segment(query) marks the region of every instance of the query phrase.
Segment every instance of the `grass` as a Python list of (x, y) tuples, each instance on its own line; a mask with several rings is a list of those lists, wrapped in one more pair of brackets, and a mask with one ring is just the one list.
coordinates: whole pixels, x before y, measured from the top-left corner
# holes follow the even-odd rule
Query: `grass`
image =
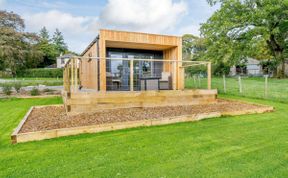
[[(4, 81), (13, 85), (14, 82), (21, 82), (22, 86), (34, 86), (41, 85), (54, 86), (58, 86), (63, 85), (63, 79), (61, 78), (15, 78), (17, 79), (11, 78), (3, 78), (2, 81), (2, 85)], [(1, 87), (1, 83), (0, 81), (0, 85)]]
[[(162, 126), (139, 128), (93, 134), (86, 134), (59, 138), (49, 140), (10, 145), (10, 135), (12, 131), (18, 124), (30, 106), (61, 103), (61, 98), (48, 98), (44, 99), (0, 99), (0, 177), (288, 177), (288, 143), (287, 139), (288, 133), (288, 119), (287, 110), (288, 104), (277, 102), (245, 98), (244, 100), (275, 106), (276, 112), (270, 113), (211, 119), (190, 123), (184, 123)], [(228, 98), (239, 99), (239, 97), (230, 96)]]
[[(262, 98), (277, 101), (288, 101), (288, 79), (281, 79), (269, 78), (268, 81), (268, 91), (266, 97), (265, 94), (265, 79), (262, 77), (243, 77), (242, 80), (242, 88), (243, 92), (239, 94), (239, 89), (238, 78), (226, 78), (226, 94), (233, 95), (256, 98)], [(185, 82), (185, 86), (188, 88), (207, 88), (207, 81), (204, 77), (200, 81), (200, 86), (197, 78), (195, 82), (193, 78), (188, 78)], [(212, 88), (217, 88), (219, 93), (224, 93), (223, 80), (223, 78), (216, 77), (212, 77)]]

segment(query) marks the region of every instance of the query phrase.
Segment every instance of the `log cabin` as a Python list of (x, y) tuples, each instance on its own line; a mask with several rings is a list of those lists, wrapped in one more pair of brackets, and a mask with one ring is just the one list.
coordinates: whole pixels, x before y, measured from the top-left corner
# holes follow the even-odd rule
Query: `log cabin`
[[(72, 113), (91, 112), (104, 109), (110, 109), (136, 107), (148, 107), (178, 105), (185, 105), (211, 103), (216, 101), (217, 90), (211, 90), (211, 63), (203, 61), (182, 61), (182, 38), (177, 36), (173, 36), (135, 32), (131, 32), (101, 29), (98, 35), (79, 56), (72, 57), (65, 67), (63, 76), (64, 84), (63, 99), (67, 113)], [(184, 71), (185, 67), (194, 65), (203, 65), (207, 66), (207, 89), (190, 90), (185, 88), (184, 80), (185, 76)]]

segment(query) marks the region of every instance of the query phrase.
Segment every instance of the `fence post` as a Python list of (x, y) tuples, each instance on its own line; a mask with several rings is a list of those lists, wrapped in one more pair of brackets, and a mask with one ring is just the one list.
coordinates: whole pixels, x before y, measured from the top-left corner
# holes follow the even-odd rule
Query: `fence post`
[(63, 88), (65, 92), (66, 90), (66, 80), (65, 82), (66, 75), (66, 71), (64, 66), (63, 71)]
[(198, 77), (198, 88), (201, 88), (201, 78), (199, 74)]
[(265, 99), (267, 97), (268, 93), (268, 75), (265, 75), (265, 89), (264, 93)]
[(78, 91), (78, 58), (76, 58), (74, 59), (75, 73), (75, 90), (74, 88), (75, 92)]
[(71, 93), (71, 75), (70, 71), (71, 73), (70, 62), (67, 66), (66, 64), (67, 70), (67, 90), (68, 88), (67, 92), (70, 93)]
[(207, 67), (207, 89), (210, 90), (211, 88), (211, 62), (208, 62)]
[(134, 73), (133, 75), (134, 71), (133, 66), (133, 59), (130, 59), (130, 91), (133, 91), (134, 90), (134, 86), (132, 85), (134, 85), (133, 80)]
[(226, 78), (224, 73), (223, 78), (223, 85), (224, 93), (226, 93)]
[(193, 79), (195, 88), (197, 88), (197, 87), (196, 84), (197, 86), (196, 79), (196, 75), (193, 75)]
[(176, 81), (177, 82), (176, 80), (177, 76), (176, 71), (177, 73), (177, 66), (176, 61), (173, 61), (173, 82), (172, 80), (173, 86), (173, 90), (176, 90), (177, 89), (176, 85), (177, 85)]
[(71, 87), (74, 92), (74, 67), (73, 62), (74, 64), (74, 58), (71, 58), (71, 65), (70, 63), (71, 71)]
[(239, 89), (239, 93), (242, 93), (242, 85), (241, 76), (239, 75), (238, 79)]

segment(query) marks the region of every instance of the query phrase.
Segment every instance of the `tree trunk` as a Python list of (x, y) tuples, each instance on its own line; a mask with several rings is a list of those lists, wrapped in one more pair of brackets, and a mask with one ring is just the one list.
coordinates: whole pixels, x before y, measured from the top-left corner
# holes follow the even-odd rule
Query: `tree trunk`
[(279, 67), (278, 65), (277, 72), (277, 78), (285, 78), (285, 59), (283, 55), (283, 52), (277, 52), (277, 60), (281, 62), (280, 64), (281, 66)]
[(282, 69), (283, 75), (285, 78), (285, 66), (286, 68), (285, 63), (285, 59), (283, 57), (282, 62)]
[[(275, 38), (275, 35), (271, 33), (270, 35), (270, 39), (266, 41), (271, 51), (278, 62), (281, 63), (281, 66), (278, 66), (277, 69), (277, 78), (284, 78), (285, 76), (285, 64), (284, 51), (284, 47), (283, 47), (279, 44)], [(272, 33), (272, 28), (271, 31)]]

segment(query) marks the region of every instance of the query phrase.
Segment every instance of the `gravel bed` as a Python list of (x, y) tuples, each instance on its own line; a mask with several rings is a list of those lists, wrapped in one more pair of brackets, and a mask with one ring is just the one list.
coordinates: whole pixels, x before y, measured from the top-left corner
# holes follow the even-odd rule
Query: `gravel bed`
[(116, 109), (99, 111), (91, 113), (85, 113), (71, 116), (67, 116), (63, 106), (50, 106), (38, 108), (34, 108), (29, 117), (24, 124), (19, 133), (22, 133), (53, 129), (74, 127), (100, 124), (117, 122), (134, 121), (139, 120), (156, 119), (168, 117), (206, 113), (217, 112), (240, 111), (260, 108), (265, 106), (256, 105), (238, 102), (237, 101), (219, 100), (214, 104), (199, 105), (177, 106), (160, 107), (138, 108)]

